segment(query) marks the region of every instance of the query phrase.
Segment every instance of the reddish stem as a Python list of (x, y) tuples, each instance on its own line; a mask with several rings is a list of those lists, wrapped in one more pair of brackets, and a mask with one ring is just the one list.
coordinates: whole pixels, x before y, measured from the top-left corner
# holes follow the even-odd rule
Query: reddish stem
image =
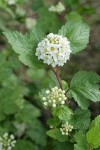
[(56, 67), (53, 71), (55, 74), (59, 84), (61, 89), (62, 89), (62, 85), (61, 80), (58, 74), (58, 67)]
[[(54, 69), (52, 69), (55, 74), (59, 84), (61, 89), (63, 89), (62, 86), (61, 80), (58, 73), (58, 66)], [(66, 103), (68, 107), (70, 102), (68, 99), (67, 100), (66, 98)], [(66, 97), (66, 94), (65, 95)]]

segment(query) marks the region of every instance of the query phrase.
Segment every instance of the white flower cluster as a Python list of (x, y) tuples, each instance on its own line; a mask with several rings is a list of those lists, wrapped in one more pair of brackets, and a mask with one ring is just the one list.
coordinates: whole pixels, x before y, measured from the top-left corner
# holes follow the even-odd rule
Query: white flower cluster
[(60, 13), (64, 11), (65, 10), (65, 6), (60, 2), (58, 2), (58, 4), (54, 6), (53, 4), (49, 9), (49, 11), (54, 12)]
[(42, 97), (42, 101), (45, 107), (49, 106), (52, 107), (56, 107), (60, 105), (64, 105), (67, 98), (65, 95), (65, 91), (61, 89), (60, 90), (57, 86), (53, 88), (50, 89), (52, 90), (46, 90), (46, 94), (44, 98), (44, 96)]
[(16, 0), (5, 0), (8, 4), (9, 5), (15, 5), (16, 4)]
[(49, 65), (52, 65), (52, 67), (56, 67), (57, 65), (59, 66), (63, 66), (65, 62), (66, 64), (67, 60), (69, 60), (70, 55), (71, 51), (70, 47), (70, 43), (67, 38), (62, 36), (63, 35), (59, 35), (51, 33), (50, 34), (49, 33), (45, 39), (44, 39), (39, 43), (37, 49), (36, 47), (36, 51), (35, 55), (38, 56), (38, 59), (42, 59), (44, 62), (45, 63)]
[(61, 126), (60, 130), (63, 136), (64, 135), (69, 135), (70, 131), (71, 132), (73, 128), (74, 127), (69, 124), (67, 122), (66, 124), (62, 124), (62, 128)]
[(11, 150), (15, 145), (16, 141), (14, 137), (14, 135), (8, 135), (8, 133), (6, 133), (1, 137), (0, 138), (0, 150)]

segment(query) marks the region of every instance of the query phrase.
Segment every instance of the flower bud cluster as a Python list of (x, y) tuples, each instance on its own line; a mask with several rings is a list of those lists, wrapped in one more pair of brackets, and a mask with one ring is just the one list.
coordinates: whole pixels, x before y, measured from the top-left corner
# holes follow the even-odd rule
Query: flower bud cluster
[(37, 49), (36, 47), (36, 51), (35, 55), (38, 56), (39, 61), (40, 59), (43, 60), (44, 63), (50, 65), (52, 65), (52, 67), (61, 66), (65, 65), (63, 64), (67, 62), (68, 59), (69, 61), (71, 51), (70, 47), (70, 43), (67, 38), (62, 36), (63, 35), (59, 35), (51, 33), (49, 34), (48, 34), (46, 38), (45, 38), (39, 43)]
[(50, 89), (52, 90), (46, 90), (45, 94), (45, 98), (43, 95), (42, 100), (42, 101), (45, 107), (49, 107), (48, 106), (52, 107), (56, 107), (60, 105), (64, 105), (67, 98), (65, 95), (65, 91), (61, 89), (56, 86), (56, 87)]
[(67, 122), (66, 124), (62, 124), (62, 127), (60, 129), (62, 135), (69, 135), (70, 131), (71, 132), (73, 128), (74, 127), (69, 124)]
[(54, 6), (53, 4), (49, 9), (49, 11), (54, 12), (60, 13), (64, 11), (65, 10), (65, 6), (62, 4), (64, 3), (58, 2), (58, 4)]
[(14, 135), (8, 135), (8, 133), (6, 133), (1, 137), (0, 138), (0, 147), (1, 149), (0, 150), (11, 150), (15, 145), (16, 141), (14, 137)]

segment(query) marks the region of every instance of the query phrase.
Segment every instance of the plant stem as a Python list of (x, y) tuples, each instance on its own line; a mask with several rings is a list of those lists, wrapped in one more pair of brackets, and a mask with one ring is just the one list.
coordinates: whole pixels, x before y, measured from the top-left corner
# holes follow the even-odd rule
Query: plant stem
[[(51, 70), (55, 73), (55, 74), (59, 84), (60, 87), (63, 91), (61, 80), (58, 73), (58, 66), (54, 69)], [(70, 102), (68, 99), (67, 100), (66, 98), (66, 103), (68, 107)], [(66, 97), (66, 94), (65, 95)]]
[(89, 150), (92, 150), (91, 146), (89, 144)]
[(62, 85), (61, 80), (58, 73), (58, 65), (53, 71), (55, 74), (59, 84), (59, 85), (62, 90)]

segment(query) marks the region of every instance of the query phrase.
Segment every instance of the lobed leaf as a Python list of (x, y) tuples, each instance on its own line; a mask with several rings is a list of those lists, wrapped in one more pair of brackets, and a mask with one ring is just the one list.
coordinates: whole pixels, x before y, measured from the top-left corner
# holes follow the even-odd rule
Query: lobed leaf
[(59, 118), (55, 117), (57, 118), (51, 118), (47, 121), (48, 125), (53, 127), (54, 128), (60, 125), (60, 122)]
[(86, 138), (85, 134), (84, 134), (81, 132), (77, 132), (74, 136), (76, 144), (74, 144), (74, 150), (88, 150), (89, 148), (89, 146), (86, 140)]
[(14, 148), (12, 149), (15, 150), (25, 150), (23, 149), (28, 150), (38, 150), (37, 146), (34, 146), (36, 145), (31, 142), (27, 140), (18, 140)]
[(73, 118), (72, 117), (71, 123), (74, 127), (74, 129), (84, 130), (88, 129), (88, 128), (90, 124), (90, 111), (88, 110), (83, 110), (79, 108), (77, 108), (74, 113)]
[(19, 54), (19, 60), (26, 65), (30, 67), (41, 67), (43, 65), (42, 62), (43, 61), (38, 61), (37, 57), (35, 55), (35, 50), (38, 42), (43, 38), (41, 33), (38, 33), (38, 29), (37, 28), (33, 28), (33, 29), (30, 34), (27, 34), (23, 35), (22, 33), (10, 31), (4, 32), (4, 35), (7, 37), (8, 41), (11, 45), (14, 51)]
[(62, 135), (59, 129), (57, 128), (53, 129), (52, 129), (48, 131), (47, 130), (47, 135), (59, 141), (59, 142), (63, 142), (67, 141), (68, 137), (66, 135)]
[(52, 113), (53, 113), (54, 116), (56, 116), (61, 120), (67, 122), (70, 120), (73, 114), (72, 110), (68, 107), (65, 105), (54, 109)]
[(92, 122), (90, 127), (91, 127), (87, 133), (86, 135), (88, 143), (90, 144), (92, 148), (96, 148), (100, 147), (100, 115), (96, 117)]
[(90, 30), (88, 25), (85, 25), (87, 24), (81, 22), (81, 21), (76, 22), (74, 21), (69, 21), (63, 26), (62, 26), (58, 33), (59, 34), (67, 37), (70, 42), (72, 53), (74, 54), (84, 49), (85, 47), (86, 49), (87, 44), (89, 41), (89, 30)]
[(72, 96), (74, 99), (82, 109), (86, 109), (88, 108), (89, 102), (90, 100), (94, 102), (100, 101), (100, 96), (99, 85), (97, 84), (100, 80), (99, 74), (98, 76), (96, 73), (92, 72), (83, 71), (79, 71), (79, 72), (75, 74), (71, 81), (70, 87), (70, 91), (72, 95)]

